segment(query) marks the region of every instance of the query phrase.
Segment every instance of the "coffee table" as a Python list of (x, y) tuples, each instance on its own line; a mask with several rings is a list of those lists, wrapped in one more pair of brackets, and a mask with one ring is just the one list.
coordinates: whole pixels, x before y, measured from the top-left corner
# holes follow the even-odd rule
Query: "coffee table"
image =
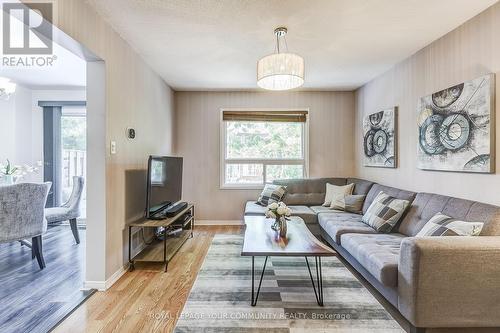
[[(270, 256), (304, 257), (305, 259), (315, 295), (318, 305), (323, 306), (323, 284), (321, 260), (322, 257), (335, 256), (336, 252), (321, 242), (313, 235), (300, 217), (291, 217), (288, 223), (287, 234), (286, 238), (281, 238), (277, 232), (270, 228), (274, 220), (265, 218), (264, 216), (245, 216), (244, 220), (246, 227), (242, 252), (242, 256), (252, 256), (252, 296), (251, 305), (256, 306), (268, 258)], [(255, 290), (255, 256), (260, 256), (265, 257), (265, 259), (258, 286), (256, 293)], [(316, 282), (313, 276), (309, 262), (308, 257), (313, 257), (315, 261), (316, 275)]]

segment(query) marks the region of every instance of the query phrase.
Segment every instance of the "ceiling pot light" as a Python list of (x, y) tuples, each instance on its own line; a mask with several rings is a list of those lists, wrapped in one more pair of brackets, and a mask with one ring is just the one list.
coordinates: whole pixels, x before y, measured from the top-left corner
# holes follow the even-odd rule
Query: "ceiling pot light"
[(5, 100), (9, 100), (10, 95), (14, 93), (16, 89), (16, 84), (10, 81), (8, 78), (0, 77), (0, 98)]
[(296, 88), (302, 86), (304, 82), (304, 70), (305, 72), (304, 59), (300, 56), (289, 52), (281, 53), (280, 50), (280, 42), (282, 39), (287, 50), (285, 36), (288, 30), (284, 27), (279, 27), (274, 30), (274, 34), (276, 35), (276, 53), (264, 57), (259, 60), (257, 66), (257, 83), (259, 87), (269, 90), (287, 90)]

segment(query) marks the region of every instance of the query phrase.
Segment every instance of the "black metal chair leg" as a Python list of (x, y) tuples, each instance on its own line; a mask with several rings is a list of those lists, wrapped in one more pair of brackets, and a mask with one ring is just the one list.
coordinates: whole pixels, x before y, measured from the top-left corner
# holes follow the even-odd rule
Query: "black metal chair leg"
[(74, 219), (70, 219), (69, 221), (72, 232), (74, 237), (77, 244), (80, 244), (79, 231), (78, 232), (77, 222), (76, 218)]
[(42, 237), (41, 235), (32, 238), (32, 248), (34, 252), (38, 262), (40, 269), (44, 269), (46, 267), (45, 262), (43, 256), (42, 241)]

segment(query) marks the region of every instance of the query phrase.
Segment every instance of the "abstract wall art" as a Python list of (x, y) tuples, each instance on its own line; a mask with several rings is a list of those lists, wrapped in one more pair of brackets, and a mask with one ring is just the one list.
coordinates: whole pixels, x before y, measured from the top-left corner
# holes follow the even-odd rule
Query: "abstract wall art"
[(397, 160), (396, 155), (397, 144), (396, 125), (397, 120), (396, 116), (397, 110), (395, 107), (371, 114), (366, 115), (363, 120), (363, 154), (364, 166), (375, 167), (380, 167), (395, 168)]
[(492, 121), (494, 117), (494, 75), (491, 74), (442, 90), (420, 99), (418, 107), (418, 133), (417, 164), (418, 168), (426, 170), (434, 170), (485, 173), (494, 172), (494, 139), (494, 125)]

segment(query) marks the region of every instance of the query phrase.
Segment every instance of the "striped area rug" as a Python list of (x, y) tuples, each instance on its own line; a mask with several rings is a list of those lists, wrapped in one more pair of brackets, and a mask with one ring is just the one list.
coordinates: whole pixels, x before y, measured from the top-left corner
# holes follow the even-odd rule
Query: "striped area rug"
[[(251, 307), (251, 257), (240, 257), (243, 239), (241, 235), (216, 235), (213, 240), (182, 313), (178, 320), (175, 332), (205, 332), (230, 333), (263, 332), (290, 333), (307, 332), (311, 333), (328, 332), (385, 333), (404, 332), (399, 325), (336, 257), (323, 258), (324, 295), (325, 306), (321, 307), (317, 305), (307, 268), (304, 258), (269, 257), (257, 307)], [(256, 258), (256, 285), (263, 263), (263, 258)]]

